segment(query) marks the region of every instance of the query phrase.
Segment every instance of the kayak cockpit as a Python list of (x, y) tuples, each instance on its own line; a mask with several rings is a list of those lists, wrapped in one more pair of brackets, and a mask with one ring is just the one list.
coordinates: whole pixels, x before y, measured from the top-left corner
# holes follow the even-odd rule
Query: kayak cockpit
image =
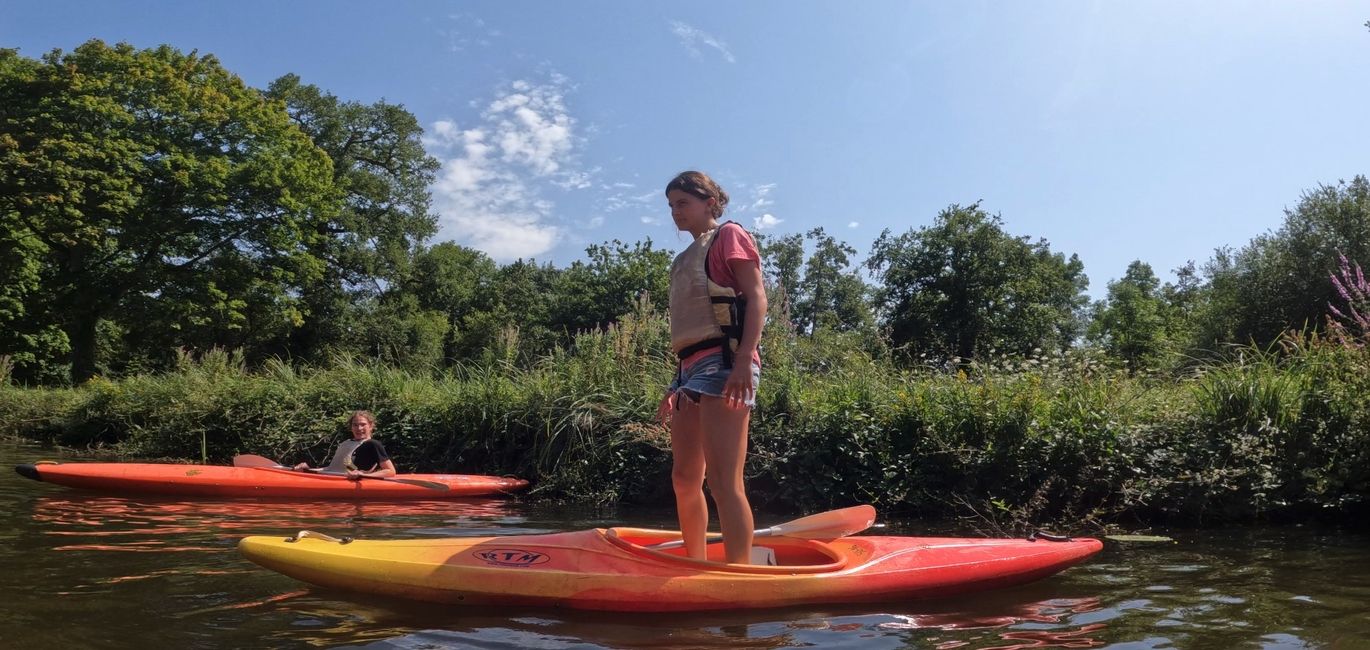
[(682, 547), (659, 550), (651, 548), (652, 545), (678, 540), (680, 534), (657, 530), (618, 527), (597, 530), (605, 541), (633, 554), (661, 562), (686, 565), (717, 571), (786, 575), (828, 573), (847, 567), (849, 559), (833, 550), (830, 546), (813, 540), (781, 537), (756, 538), (755, 546), (764, 546), (774, 551), (776, 562), (775, 566), (730, 564), (724, 560), (724, 550), (721, 541), (710, 543), (707, 548), (708, 560), (698, 560), (687, 557)]

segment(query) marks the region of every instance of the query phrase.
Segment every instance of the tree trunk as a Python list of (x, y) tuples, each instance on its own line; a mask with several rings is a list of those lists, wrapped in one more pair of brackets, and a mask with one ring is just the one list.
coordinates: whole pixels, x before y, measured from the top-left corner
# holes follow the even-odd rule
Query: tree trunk
[(96, 337), (96, 330), (100, 315), (93, 311), (84, 311), (76, 314), (66, 323), (65, 328), (71, 348), (71, 378), (73, 385), (79, 385), (95, 375)]

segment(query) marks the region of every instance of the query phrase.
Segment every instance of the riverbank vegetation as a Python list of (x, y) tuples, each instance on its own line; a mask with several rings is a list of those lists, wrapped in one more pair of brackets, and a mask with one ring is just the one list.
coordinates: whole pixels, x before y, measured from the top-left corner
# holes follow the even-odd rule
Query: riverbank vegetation
[[(472, 247), (430, 240), (437, 229), (428, 191), (439, 164), (424, 151), (418, 121), (398, 104), (344, 102), (292, 75), (253, 90), (209, 56), (92, 42), (35, 60), (0, 52), (0, 129), (0, 433), (128, 457), (224, 460), (239, 452), (318, 462), (327, 456), (349, 411), (368, 407), (381, 418), (380, 435), (406, 470), (517, 474), (535, 480), (535, 496), (669, 504), (668, 434), (650, 418), (673, 369), (663, 314), (671, 253), (648, 240), (590, 245), (584, 259), (561, 268), (527, 259), (501, 264)], [(1370, 289), (1357, 262), (1370, 259), (1370, 180), (1359, 176), (1305, 192), (1277, 230), (1177, 270), (1169, 283), (1138, 259), (1092, 303), (1083, 263), (1041, 240), (1008, 232), (1002, 218), (978, 203), (952, 204), (935, 215), (908, 215), (919, 227), (881, 234), (864, 253), (822, 229), (760, 237), (772, 310), (763, 345), (764, 372), (747, 470), (749, 490), (758, 507), (804, 511), (861, 501), (907, 515), (974, 515), (1009, 526), (1045, 521), (1108, 522), (1364, 519), (1370, 494)]]
[[(1081, 351), (944, 368), (901, 368), (864, 350), (862, 337), (827, 332), (816, 336), (770, 335), (747, 475), (758, 507), (800, 512), (861, 501), (895, 514), (938, 516), (975, 514), (1007, 528), (1032, 522), (1224, 522), (1250, 520), (1363, 519), (1370, 478), (1370, 352), (1317, 337), (1290, 337), (1274, 349), (1232, 348), (1225, 357), (1193, 367), (1182, 377), (1134, 374), (1094, 352)], [(339, 437), (347, 412), (360, 403), (378, 411), (386, 443), (407, 470), (510, 473), (535, 479), (535, 496), (669, 505), (668, 434), (649, 419), (671, 370), (661, 316), (647, 313), (577, 337), (575, 346), (522, 366), (487, 358), (436, 375), (343, 359), (324, 369), (296, 368), (277, 361), (249, 370), (240, 354), (212, 351), (196, 359), (184, 356), (173, 372), (89, 381), (78, 388), (0, 388), (6, 433), (73, 447), (100, 446), (130, 458), (197, 457), (203, 441), (210, 462), (247, 452), (320, 462)]]

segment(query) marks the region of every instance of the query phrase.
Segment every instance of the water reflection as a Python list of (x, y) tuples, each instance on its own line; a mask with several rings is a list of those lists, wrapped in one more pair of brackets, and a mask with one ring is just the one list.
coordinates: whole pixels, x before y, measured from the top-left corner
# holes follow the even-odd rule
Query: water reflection
[[(245, 561), (233, 547), (246, 534), (290, 534), (306, 528), (339, 536), (394, 538), (523, 534), (616, 525), (671, 526), (674, 512), (570, 507), (523, 498), (399, 503), (264, 501), (210, 501), (118, 497), (69, 491), (0, 472), (0, 633), (4, 647), (137, 648), (310, 647), (427, 648), (841, 648), (872, 649), (1179, 648), (1200, 650), (1370, 647), (1370, 538), (1361, 531), (1296, 527), (1162, 531), (1177, 541), (1161, 545), (1110, 545), (1096, 559), (1039, 583), (957, 599), (884, 603), (879, 605), (677, 615), (465, 608), (404, 602), (313, 588)], [(47, 450), (0, 441), (0, 465), (62, 455)], [(953, 524), (890, 521), (889, 534), (965, 534)]]
[(52, 550), (67, 551), (178, 552), (222, 552), (224, 540), (235, 541), (244, 535), (288, 533), (307, 528), (337, 532), (342, 535), (381, 537), (428, 535), (445, 536), (488, 534), (496, 528), (518, 525), (522, 520), (511, 512), (508, 500), (491, 498), (413, 502), (261, 501), (229, 500), (214, 501), (67, 495), (40, 497), (33, 502), (32, 521), (43, 534), (60, 540)]
[[(1030, 648), (1097, 648), (1122, 638), (1110, 626), (1122, 613), (1108, 608), (1103, 594), (1040, 598), (1041, 594), (1061, 591), (1059, 586), (1032, 591), (1009, 591), (956, 599), (823, 608), (659, 614), (612, 613), (519, 608), (459, 607), (414, 603), (401, 606), (378, 598), (310, 589), (296, 597), (263, 604), (265, 611), (290, 617), (291, 639), (313, 646), (334, 647), (340, 644), (368, 648), (698, 648), (890, 648), (921, 647), (1014, 650)], [(339, 596), (353, 605), (340, 608)]]
[[(707, 614), (653, 615), (645, 621), (641, 616), (578, 612), (558, 616), (544, 612), (489, 612), (474, 610), (458, 619), (447, 613), (450, 624), (347, 646), (376, 649), (405, 648), (642, 648), (796, 648), (811, 647), (898, 648), (902, 647), (975, 648), (982, 650), (1022, 650), (1030, 648), (1091, 648), (1105, 646), (1106, 623), (1080, 624), (1072, 615), (1078, 609), (1098, 608), (1099, 599), (1085, 599), (1075, 606), (1054, 601), (1017, 604), (1021, 617), (999, 612), (939, 613), (831, 613), (788, 610), (750, 613), (716, 612)], [(356, 621), (333, 617), (336, 628), (326, 622), (331, 618), (305, 599), (293, 605), (309, 611), (307, 619), (322, 626), (307, 635), (311, 644), (332, 645), (354, 633)], [(380, 615), (367, 622), (372, 629), (406, 626), (404, 617)], [(970, 635), (967, 630), (988, 630)]]
[(881, 624), (884, 629), (917, 629), (921, 628), (960, 629), (978, 629), (1003, 627), (1025, 622), (1050, 623), (1059, 623), (1068, 615), (1099, 611), (1102, 607), (1100, 597), (1072, 599), (1053, 599), (1036, 603), (1029, 603), (1012, 607), (1010, 611), (989, 615), (978, 615), (972, 612), (963, 611), (905, 616), (896, 616), (899, 622)]

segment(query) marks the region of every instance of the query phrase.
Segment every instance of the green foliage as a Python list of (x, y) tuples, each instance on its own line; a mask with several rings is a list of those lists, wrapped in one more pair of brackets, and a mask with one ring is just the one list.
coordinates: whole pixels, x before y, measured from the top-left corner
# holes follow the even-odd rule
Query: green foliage
[[(843, 331), (858, 331), (868, 336), (875, 336), (875, 321), (870, 302), (870, 288), (852, 266), (852, 259), (857, 250), (845, 242), (839, 242), (821, 228), (814, 228), (803, 236), (795, 234), (773, 239), (757, 234), (757, 243), (762, 256), (771, 313), (769, 322), (795, 328), (800, 332), (813, 333), (820, 329)], [(813, 253), (805, 259), (804, 239), (813, 242)]]
[(815, 228), (805, 235), (815, 244), (815, 250), (806, 262), (804, 277), (800, 284), (800, 298), (795, 307), (796, 324), (803, 332), (824, 328), (845, 331), (859, 331), (868, 334), (874, 334), (874, 319), (867, 300), (867, 288), (863, 280), (850, 267), (850, 258), (856, 254), (856, 250), (843, 242), (838, 242), (820, 228)]
[[(940, 516), (977, 513), (1005, 531), (1053, 521), (1219, 521), (1326, 516), (1349, 519), (1365, 514), (1370, 483), (1370, 352), (1317, 339), (1289, 339), (1280, 351), (1240, 348), (1186, 380), (1158, 380), (1117, 370), (1092, 352), (1059, 353), (1026, 359), (1000, 358), (948, 372), (932, 367), (902, 369), (856, 334), (822, 330), (809, 337), (779, 327), (764, 338), (764, 370), (746, 470), (750, 496), (758, 507), (808, 511), (860, 501), (873, 503), (886, 512)], [(666, 319), (645, 300), (609, 328), (581, 333), (570, 348), (557, 348), (531, 365), (518, 365), (514, 351), (467, 363), (440, 375), (339, 358), (327, 369), (299, 369), (276, 361), (250, 372), (240, 355), (217, 352), (178, 358), (173, 373), (91, 381), (79, 389), (29, 389), (0, 384), (0, 411), (7, 413), (3, 431), (66, 445), (104, 447), (135, 457), (197, 458), (202, 437), (214, 462), (245, 452), (320, 463), (345, 434), (344, 419), (355, 408), (369, 408), (380, 416), (380, 433), (404, 470), (509, 473), (535, 479), (537, 493), (548, 497), (671, 504), (669, 435), (650, 418), (673, 369)]]
[[(311, 253), (326, 263), (322, 274), (301, 286), (302, 306), (293, 328), (250, 347), (262, 354), (288, 354), (294, 358), (321, 361), (339, 350), (358, 351), (369, 349), (352, 347), (357, 342), (386, 337), (387, 331), (357, 332), (357, 322), (371, 322), (385, 329), (384, 320), (393, 310), (382, 305), (392, 300), (372, 301), (382, 293), (396, 294), (394, 287), (420, 275), (412, 266), (421, 243), (436, 232), (436, 216), (431, 212), (429, 187), (440, 164), (424, 151), (418, 119), (402, 107), (382, 101), (372, 104), (345, 102), (313, 85), (303, 84), (295, 74), (274, 80), (264, 95), (284, 103), (292, 120), (330, 157), (335, 186), (342, 198), (341, 208), (314, 224), (318, 236), (311, 241)], [(415, 321), (407, 327), (424, 327)], [(444, 309), (425, 305), (424, 310)]]
[(359, 304), (352, 321), (346, 324), (341, 342), (344, 350), (357, 350), (366, 357), (384, 365), (394, 366), (417, 372), (432, 372), (444, 367), (446, 346), (449, 339), (451, 325), (447, 315), (439, 311), (422, 309), (415, 295), (400, 293), (377, 300), (368, 300)]
[[(552, 311), (558, 298), (555, 288), (559, 272), (550, 265), (539, 265), (532, 261), (519, 260), (500, 267), (489, 287), (480, 297), (477, 310), (465, 316), (459, 330), (462, 335), (458, 353), (467, 358), (479, 358), (490, 352), (504, 351), (497, 358), (525, 361), (537, 358), (565, 340), (568, 333), (558, 333), (550, 327)], [(622, 305), (626, 309), (631, 303)]]
[(1202, 341), (1270, 344), (1289, 329), (1322, 328), (1328, 305), (1339, 299), (1328, 277), (1338, 269), (1340, 253), (1354, 260), (1370, 259), (1370, 180), (1360, 175), (1348, 182), (1321, 186), (1304, 194), (1296, 208), (1285, 211), (1285, 222), (1279, 230), (1258, 237), (1238, 251), (1220, 250), (1205, 268), (1209, 281), (1209, 307), (1203, 320)]
[(882, 282), (875, 295), (893, 346), (905, 349), (911, 355), (922, 353), (965, 360), (977, 359), (991, 349), (1025, 355), (1036, 349), (1051, 351), (1067, 348), (1079, 332), (1079, 313), (1085, 305), (1083, 291), (1087, 283), (1080, 260), (1051, 252), (1045, 239), (1034, 243), (1005, 233), (1000, 219), (985, 212), (976, 204), (966, 207), (953, 205), (938, 215), (934, 225), (896, 236), (886, 230), (875, 243), (867, 265)]
[(1148, 264), (1135, 260), (1129, 266), (1123, 279), (1109, 283), (1107, 298), (1096, 307), (1088, 332), (1089, 338), (1101, 345), (1109, 353), (1122, 360), (1130, 372), (1134, 372), (1159, 366), (1169, 344), (1166, 328), (1168, 319), (1167, 306), (1159, 291), (1160, 284)]
[[(14, 51), (0, 52), (0, 164), (0, 217), (6, 242), (22, 241), (28, 264), (41, 264), (40, 283), (31, 289), (34, 316), (51, 319), (26, 329), (58, 324), (65, 330), (71, 349), (73, 379), (84, 380), (93, 374), (98, 320), (119, 317), (130, 296), (153, 297), (178, 319), (166, 325), (186, 327), (205, 314), (185, 313), (184, 298), (161, 293), (184, 287), (183, 295), (197, 295), (211, 285), (230, 293), (244, 287), (228, 286), (217, 277), (228, 267), (250, 267), (249, 279), (237, 278), (279, 301), (292, 302), (288, 287), (319, 274), (321, 265), (309, 246), (318, 235), (318, 222), (336, 209), (329, 159), (294, 126), (280, 104), (264, 98), (209, 57), (182, 53), (167, 46), (145, 50), (91, 41), (66, 54), (56, 50), (37, 61), (21, 60)], [(220, 300), (220, 327), (237, 327), (248, 296), (239, 294), (240, 301)]]
[(1220, 362), (1208, 364), (1191, 386), (1194, 393), (1193, 427), (1205, 433), (1176, 443), (1183, 451), (1187, 491), (1174, 507), (1184, 509), (1189, 516), (1248, 517), (1262, 513), (1302, 513), (1363, 507), (1370, 474), (1363, 463), (1370, 457), (1370, 438), (1366, 434), (1370, 358), (1365, 351), (1334, 345), (1315, 336), (1287, 335), (1281, 342), (1281, 349), (1236, 348)]
[(798, 233), (776, 238), (757, 233), (753, 235), (757, 243), (762, 260), (767, 286), (768, 300), (772, 314), (771, 321), (786, 324), (792, 324), (796, 298), (799, 294), (800, 268), (804, 261), (803, 237)]
[(550, 325), (554, 331), (572, 333), (594, 329), (602, 329), (616, 321), (621, 314), (642, 298), (650, 300), (657, 309), (666, 309), (669, 298), (669, 270), (673, 255), (668, 251), (654, 249), (650, 239), (630, 246), (617, 240), (601, 245), (591, 245), (586, 250), (587, 262), (576, 261), (557, 275), (553, 288), (558, 299), (550, 307)]

